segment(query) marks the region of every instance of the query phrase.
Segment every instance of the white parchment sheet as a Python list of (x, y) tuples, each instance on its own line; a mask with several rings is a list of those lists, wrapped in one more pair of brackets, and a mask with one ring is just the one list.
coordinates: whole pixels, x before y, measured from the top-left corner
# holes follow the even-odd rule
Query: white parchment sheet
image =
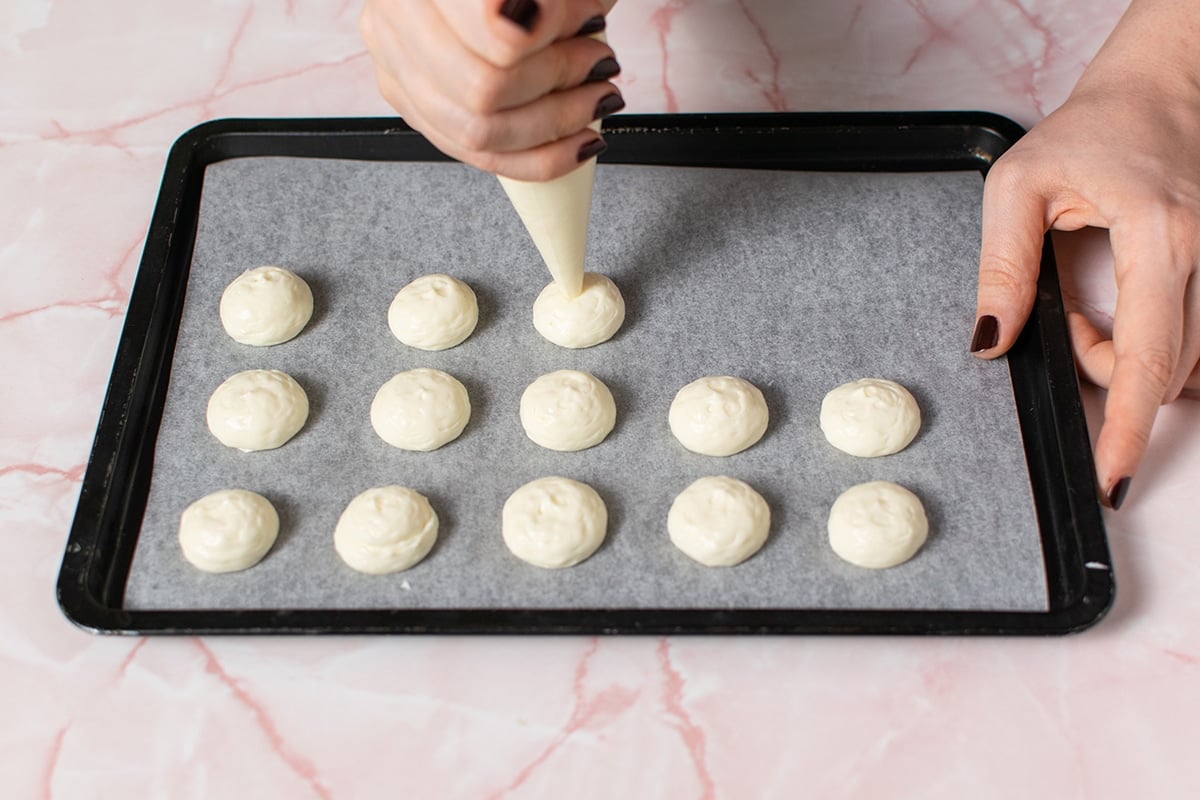
[[(543, 341), (531, 325), (531, 306), (549, 276), (494, 177), (452, 163), (384, 163), (271, 157), (221, 161), (206, 170), (199, 226), (146, 512), (126, 590), (126, 607), (142, 609), (379, 608), (768, 608), (1045, 610), (1047, 603), (1043, 559), (1007, 365), (970, 356), (982, 182), (978, 173), (844, 174), (600, 165), (594, 197), (588, 267), (613, 277), (627, 301), (627, 322), (612, 342), (577, 352)], [(591, 559), (574, 568), (547, 572), (510, 556), (500, 537), (500, 506), (521, 483), (552, 473), (586, 481), (604, 497), (611, 516), (607, 541)], [(772, 506), (771, 534), (762, 552), (735, 568), (705, 569), (673, 549), (665, 529), (672, 498), (698, 476), (724, 473), (751, 482)], [(358, 574), (339, 561), (331, 531), (348, 500), (366, 488), (391, 483), (411, 486), (429, 497), (441, 520), (440, 539), (426, 561), (406, 572), (377, 577)], [(830, 503), (848, 486), (877, 478), (901, 482), (922, 497), (932, 525), (929, 543), (909, 564), (873, 572), (844, 564), (828, 548), (825, 526)], [(189, 503), (212, 490), (238, 487), (261, 492), (277, 506), (283, 524), (278, 542), (261, 564), (240, 574), (206, 575), (184, 561), (177, 543), (178, 516)], [(207, 397), (227, 375), (248, 368), (284, 369), (306, 387), (313, 410), (302, 432), (279, 450), (246, 454), (223, 447), (205, 428)], [(467, 385), (473, 416), (461, 438), (432, 454), (399, 451), (379, 440), (368, 423), (373, 394), (391, 375), (419, 365), (447, 370)], [(833, 450), (820, 433), (817, 411), (827, 389), (867, 375), (890, 378), (908, 385), (921, 404), (925, 426), (907, 451), (881, 459), (858, 459)], [(670, 435), (666, 414), (675, 391), (697, 377), (715, 374), (741, 375), (764, 390), (772, 418), (766, 437), (749, 451), (722, 459), (688, 453)], [(618, 405), (618, 426), (603, 444), (581, 453), (548, 452), (525, 438), (517, 415), (521, 391), (542, 373), (565, 368), (589, 370), (611, 387)], [(313, 288), (317, 311), (299, 338), (268, 349), (239, 345), (225, 334), (217, 317), (220, 292), (241, 271), (263, 264), (282, 264), (302, 275)], [(481, 321), (473, 336), (455, 349), (431, 354), (400, 345), (388, 330), (385, 313), (396, 290), (417, 276), (444, 271), (470, 283), (480, 299)]]

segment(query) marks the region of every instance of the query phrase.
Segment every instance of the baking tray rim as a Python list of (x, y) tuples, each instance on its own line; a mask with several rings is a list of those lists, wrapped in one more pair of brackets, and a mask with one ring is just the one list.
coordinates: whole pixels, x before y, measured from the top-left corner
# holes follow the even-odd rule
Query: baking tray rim
[[(718, 634), (1061, 634), (1085, 630), (1104, 617), (1115, 599), (1115, 582), (1095, 485), (1090, 448), (1050, 238), (1046, 236), (1036, 308), (1009, 360), (1030, 472), (1050, 481), (1049, 487), (1033, 481), (1052, 605), (1047, 611), (697, 608), (495, 609), (395, 609), (127, 610), (120, 601), (138, 533), (193, 246), (204, 167), (229, 158), (285, 156), (398, 161), (449, 161), (402, 121), (394, 118), (225, 118), (202, 123), (181, 135), (169, 152), (60, 571), (55, 593), (61, 610), (74, 624), (92, 633), (135, 634), (563, 633)], [(924, 171), (976, 169), (981, 173), (1025, 132), (1017, 123), (1000, 115), (977, 111), (623, 115), (605, 120), (606, 163), (839, 171)], [(654, 151), (664, 134), (686, 137), (690, 147)], [(1017, 373), (1032, 363), (1045, 364), (1045, 375)], [(742, 143), (755, 136), (753, 155), (728, 142)], [(648, 147), (622, 152), (636, 136)], [(957, 147), (931, 153), (951, 140)], [(173, 280), (167, 272), (182, 259)], [(879, 150), (881, 136), (893, 146)]]

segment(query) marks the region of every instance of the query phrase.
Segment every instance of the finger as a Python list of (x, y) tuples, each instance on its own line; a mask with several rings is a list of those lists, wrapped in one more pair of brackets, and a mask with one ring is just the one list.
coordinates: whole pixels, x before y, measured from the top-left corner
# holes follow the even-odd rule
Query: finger
[(1183, 330), (1179, 361), (1174, 378), (1168, 388), (1165, 400), (1171, 402), (1178, 398), (1184, 390), (1193, 390), (1199, 387), (1197, 375), (1200, 368), (1200, 275), (1193, 273), (1189, 278), (1184, 294), (1184, 309)]
[(1001, 159), (989, 170), (984, 187), (982, 239), (977, 297), (976, 324), (970, 350), (985, 359), (999, 356), (1011, 347), (1029, 315), (1035, 299), (1044, 236), (1048, 226), (1045, 200), (1032, 176), (1015, 161)]
[(1113, 364), (1103, 423), (1096, 445), (1096, 466), (1101, 488), (1111, 505), (1119, 506), (1121, 490), (1136, 471), (1147, 446), (1155, 417), (1176, 373), (1182, 342), (1184, 280), (1178, 276), (1166, 234), (1155, 225), (1145, 225), (1129, 232), (1114, 228), (1111, 234), (1118, 288), (1113, 335)]
[(624, 102), (615, 86), (609, 82), (601, 81), (546, 95), (524, 106), (492, 113), (473, 112), (459, 105), (433, 85), (427, 72), (406, 73), (403, 80), (412, 105), (419, 106), (421, 114), (445, 139), (457, 143), (455, 156), (464, 151), (475, 153), (512, 153), (531, 149), (579, 134), (590, 124), (623, 108)]
[(1082, 377), (1092, 383), (1106, 389), (1111, 381), (1114, 358), (1111, 339), (1102, 332), (1084, 315), (1078, 312), (1068, 312), (1068, 323), (1070, 336), (1078, 370)]
[[(399, 76), (415, 70), (425, 74), (434, 88), (472, 113), (487, 113), (520, 106), (556, 90), (578, 86), (588, 80), (608, 80), (619, 72), (612, 49), (601, 40), (587, 36), (570, 38), (538, 50), (511, 67), (499, 67), (472, 51), (470, 45), (460, 40), (457, 33), (433, 7), (420, 3), (411, 18), (404, 19), (403, 25), (422, 29), (421, 37), (406, 37), (412, 45), (402, 64), (393, 65), (393, 73)], [(402, 40), (402, 32), (393, 28), (390, 33), (397, 42)]]
[(435, 0), (438, 12), (456, 34), (473, 52), (494, 65), (503, 68), (512, 67), (529, 55), (544, 48), (553, 42), (572, 37), (592, 18), (606, 15), (615, 0), (570, 0), (566, 3), (545, 0), (470, 0), (477, 7), (464, 13), (463, 0)]
[(563, 175), (577, 168), (580, 163), (602, 153), (606, 146), (602, 138), (593, 130), (586, 128), (578, 133), (535, 148), (513, 153), (480, 152), (464, 148), (456, 138), (448, 137), (416, 108), (406, 102), (406, 95), (391, 74), (381, 70), (376, 73), (381, 93), (397, 109), (408, 124), (423, 135), (438, 149), (456, 159), (485, 171), (518, 179), (532, 181), (546, 180)]

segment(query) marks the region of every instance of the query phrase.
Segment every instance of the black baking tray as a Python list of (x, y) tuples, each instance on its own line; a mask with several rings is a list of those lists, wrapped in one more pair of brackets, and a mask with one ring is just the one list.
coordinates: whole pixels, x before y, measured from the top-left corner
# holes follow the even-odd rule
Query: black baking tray
[[(204, 123), (181, 136), (169, 154), (57, 584), (58, 604), (71, 621), (91, 632), (132, 634), (313, 633), (988, 634), (1060, 634), (1085, 629), (1103, 617), (1113, 600), (1115, 587), (1050, 237), (1046, 238), (1034, 312), (1008, 358), (1045, 558), (1049, 608), (1044, 612), (786, 609), (447, 609), (131, 610), (123, 607), (123, 595), (148, 494), (157, 432), (161, 419), (197, 225), (205, 166), (233, 157), (280, 156), (389, 161), (440, 161), (448, 159), (398, 119), (349, 119), (228, 119)], [(1014, 121), (984, 112), (733, 114), (622, 116), (605, 121), (606, 163), (792, 170), (916, 172), (975, 169), (982, 173), (1024, 133)]]

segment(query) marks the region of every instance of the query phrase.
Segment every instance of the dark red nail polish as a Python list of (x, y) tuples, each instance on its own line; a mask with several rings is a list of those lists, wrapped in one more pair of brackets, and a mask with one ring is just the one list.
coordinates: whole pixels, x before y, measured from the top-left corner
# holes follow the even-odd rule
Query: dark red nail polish
[(1107, 502), (1110, 508), (1114, 510), (1119, 510), (1123, 503), (1129, 490), (1131, 482), (1131, 478), (1127, 476), (1121, 478), (1114, 483), (1107, 493)]
[(597, 103), (593, 118), (595, 120), (614, 114), (624, 108), (626, 104), (620, 94), (614, 92), (605, 96)]
[(583, 36), (595, 34), (605, 30), (606, 26), (606, 20), (604, 16), (596, 15), (586, 21), (575, 36)]
[(619, 74), (621, 69), (617, 61), (611, 57), (606, 57), (595, 64), (586, 77), (583, 83), (590, 83), (609, 80)]
[(999, 331), (998, 320), (993, 315), (984, 315), (978, 319), (970, 347), (971, 353), (976, 353), (993, 348), (999, 343)]
[(500, 14), (526, 31), (531, 33), (541, 10), (535, 0), (505, 0), (499, 11)]
[(583, 162), (604, 152), (607, 148), (606, 142), (601, 138), (596, 138), (581, 146), (577, 155), (577, 161)]

